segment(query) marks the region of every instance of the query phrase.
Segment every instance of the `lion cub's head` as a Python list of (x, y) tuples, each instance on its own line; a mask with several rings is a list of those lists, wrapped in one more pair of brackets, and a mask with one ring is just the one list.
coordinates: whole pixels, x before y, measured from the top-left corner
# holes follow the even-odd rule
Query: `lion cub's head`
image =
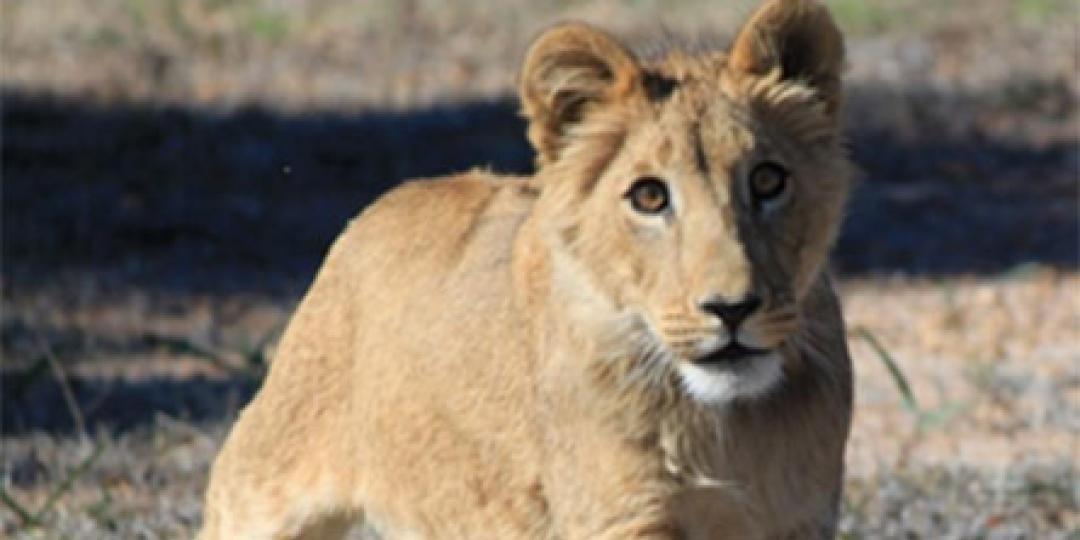
[(739, 33), (730, 52), (697, 54), (673, 52), (655, 61), (642, 61), (609, 35), (583, 24), (568, 24), (549, 29), (531, 46), (522, 72), (521, 90), (531, 141), (537, 149), (543, 193), (537, 210), (545, 212), (545, 233), (553, 255), (554, 279), (607, 314), (632, 325), (680, 376), (687, 391), (700, 400), (715, 402), (764, 394), (782, 377), (784, 360), (776, 350), (801, 328), (799, 305), (818, 278), (839, 223), (851, 175), (839, 128), (840, 78), (844, 55), (842, 39), (825, 8), (809, 0), (773, 0), (759, 10)]

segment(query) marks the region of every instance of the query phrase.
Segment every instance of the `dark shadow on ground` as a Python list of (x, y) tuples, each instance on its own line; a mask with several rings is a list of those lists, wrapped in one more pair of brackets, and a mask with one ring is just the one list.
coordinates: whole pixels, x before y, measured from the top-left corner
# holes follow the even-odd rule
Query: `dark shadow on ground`
[(78, 433), (75, 413), (80, 415), (86, 431), (91, 434), (103, 430), (121, 433), (152, 423), (157, 416), (163, 414), (173, 418), (191, 422), (217, 420), (233, 415), (248, 402), (257, 387), (257, 381), (248, 378), (210, 379), (202, 376), (183, 378), (154, 377), (138, 380), (73, 377), (67, 378), (67, 386), (78, 407), (74, 414), (59, 384), (51, 377), (38, 378), (27, 385), (26, 374), (8, 372), (0, 380), (0, 389), (4, 397), (4, 405), (0, 410), (0, 435), (17, 435), (38, 432), (61, 434)]
[(104, 107), (68, 100), (8, 93), (3, 95), (3, 255), (6, 286), (44, 286), (67, 274), (90, 274), (106, 283), (117, 282), (151, 291), (208, 292), (276, 289), (308, 280), (336, 232), (367, 203), (401, 179), (437, 175), (483, 165), (510, 172), (528, 170), (531, 158), (522, 136), (524, 127), (508, 102), (460, 104), (407, 113), (370, 113), (353, 116), (325, 113), (286, 117), (258, 107), (226, 112), (167, 106), (116, 105)]
[[(158, 105), (108, 105), (7, 91), (2, 94), (3, 157), (2, 273), (5, 296), (56, 287), (71, 277), (89, 279), (103, 286), (172, 294), (246, 293), (294, 298), (306, 287), (330, 242), (348, 220), (383, 191), (407, 178), (441, 175), (482, 165), (503, 172), (528, 173), (533, 156), (512, 100), (449, 104), (421, 111), (393, 112), (283, 114), (256, 107), (229, 111)], [(1020, 140), (949, 136), (932, 128), (908, 138), (853, 118), (852, 153), (866, 174), (855, 195), (834, 263), (843, 276), (857, 276), (899, 273), (932, 277), (1000, 274), (1027, 262), (1074, 271), (1080, 258), (1076, 141), (1038, 145)], [(75, 380), (74, 391), (92, 429), (99, 425), (123, 430), (152, 418), (158, 412), (196, 420), (228, 414), (229, 394), (244, 402), (254, 387), (250, 382), (152, 379), (135, 382)], [(17, 391), (12, 385), (27, 373), (4, 373), (2, 432), (68, 431), (72, 425), (59, 387), (48, 376)], [(875, 89), (858, 89), (861, 103), (875, 103)]]
[[(258, 107), (228, 112), (170, 106), (97, 104), (7, 92), (3, 96), (3, 256), (5, 286), (46, 286), (64, 274), (85, 274), (151, 290), (205, 291), (304, 286), (331, 240), (349, 218), (386, 189), (406, 178), (439, 175), (485, 165), (502, 172), (529, 172), (532, 158), (513, 101), (452, 104), (421, 111), (389, 113), (281, 115)], [(953, 139), (928, 130), (911, 143), (880, 129), (860, 127), (856, 118), (851, 137), (853, 154), (866, 176), (856, 195), (835, 261), (842, 273), (994, 274), (1028, 261), (1072, 270), (1078, 261), (1077, 157), (1075, 144), (1026, 145), (1021, 141)], [(873, 89), (863, 91), (862, 101), (873, 101)]]

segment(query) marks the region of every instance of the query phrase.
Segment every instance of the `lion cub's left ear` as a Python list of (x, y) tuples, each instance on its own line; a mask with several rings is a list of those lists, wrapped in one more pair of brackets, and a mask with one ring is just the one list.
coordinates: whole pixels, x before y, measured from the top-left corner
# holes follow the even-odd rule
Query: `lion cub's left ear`
[(841, 79), (845, 56), (843, 38), (826, 7), (813, 0), (770, 0), (753, 15), (738, 34), (729, 57), (731, 68), (761, 77), (779, 68), (781, 80), (802, 80), (813, 88), (825, 103), (827, 112), (834, 116), (842, 102)]
[(520, 83), (520, 92), (525, 116), (529, 119), (528, 138), (537, 151), (540, 166), (555, 161), (567, 142), (568, 133), (573, 125), (584, 120), (591, 111), (627, 97), (640, 88), (641, 70), (637, 61), (630, 51), (609, 35), (584, 23), (566, 23), (547, 30), (536, 39), (530, 47), (523, 66)]

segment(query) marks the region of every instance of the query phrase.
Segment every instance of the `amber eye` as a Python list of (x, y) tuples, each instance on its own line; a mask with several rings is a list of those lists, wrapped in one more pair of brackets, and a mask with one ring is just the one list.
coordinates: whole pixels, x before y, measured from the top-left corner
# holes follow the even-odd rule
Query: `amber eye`
[(765, 162), (756, 166), (751, 172), (749, 178), (749, 185), (752, 196), (756, 202), (767, 202), (780, 196), (786, 189), (788, 182), (788, 171), (778, 164), (771, 162)]
[(661, 180), (654, 177), (644, 177), (636, 181), (630, 188), (626, 195), (630, 200), (634, 209), (639, 212), (649, 214), (659, 213), (668, 208), (670, 201), (669, 193), (666, 184)]

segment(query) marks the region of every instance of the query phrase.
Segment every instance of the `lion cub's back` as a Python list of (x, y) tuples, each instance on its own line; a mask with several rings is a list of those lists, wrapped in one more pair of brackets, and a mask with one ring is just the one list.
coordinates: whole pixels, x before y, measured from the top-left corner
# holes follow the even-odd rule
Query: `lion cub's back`
[(523, 178), (501, 177), (477, 170), (449, 177), (408, 181), (382, 196), (351, 223), (338, 243), (348, 244), (330, 258), (346, 258), (333, 264), (343, 264), (365, 281), (373, 279), (372, 287), (380, 291), (401, 291), (395, 285), (414, 291), (433, 280), (441, 286), (450, 277), (458, 278), (478, 268), (507, 263), (515, 231), (530, 209), (535, 193)]
[[(509, 258), (516, 230), (530, 210), (532, 195), (524, 180), (469, 173), (444, 179), (408, 182), (375, 202), (339, 236), (287, 328), (260, 392), (243, 412), (215, 464), (208, 497), (212, 508), (251, 496), (253, 486), (277, 485), (287, 495), (292, 487), (303, 490), (302, 498), (315, 506), (328, 499), (356, 501), (371, 516), (423, 531), (424, 524), (413, 521), (417, 511), (431, 515), (456, 515), (478, 505), (469, 488), (480, 478), (486, 485), (528, 467), (504, 456), (522, 456), (519, 451), (487, 446), (479, 450), (468, 443), (505, 426), (524, 430), (526, 413), (521, 407), (527, 359), (509, 308)], [(490, 470), (486, 463), (510, 463), (509, 469)], [(523, 433), (506, 433), (506, 440), (522, 441)], [(368, 501), (382, 501), (378, 508), (367, 508)], [(499, 516), (479, 516), (488, 524)], [(232, 516), (240, 520), (256, 520), (250, 516)], [(476, 474), (487, 469), (491, 477)]]

